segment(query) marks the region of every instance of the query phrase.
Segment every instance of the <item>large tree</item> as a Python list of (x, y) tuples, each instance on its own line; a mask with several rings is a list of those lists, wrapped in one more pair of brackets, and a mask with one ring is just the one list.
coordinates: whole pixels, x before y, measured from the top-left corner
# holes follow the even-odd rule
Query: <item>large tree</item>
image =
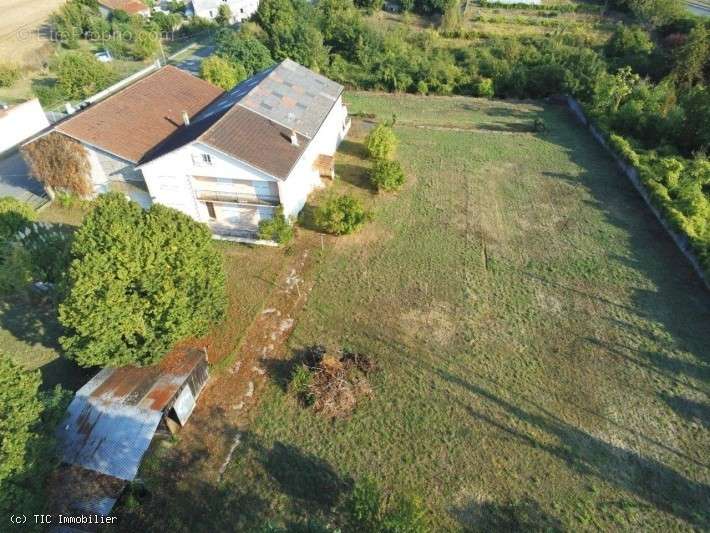
[(79, 142), (60, 133), (53, 132), (36, 140), (22, 148), (22, 154), (30, 167), (34, 176), (47, 187), (68, 192), (80, 196), (88, 196), (93, 190), (90, 180), (90, 165), (87, 152)]
[(59, 311), (60, 321), (68, 332), (60, 340), (68, 355), (83, 366), (151, 365), (157, 362), (181, 339), (204, 335), (211, 324), (223, 316), (226, 300), (222, 257), (215, 248), (208, 228), (177, 211), (161, 205), (154, 205), (147, 211), (118, 193), (100, 196), (77, 232), (72, 248), (73, 260), (69, 271), (67, 296)]
[(265, 69), (272, 65), (274, 62), (268, 48), (255, 37), (238, 32), (229, 28), (224, 28), (218, 31), (216, 40), (217, 44), (216, 54), (228, 60), (233, 64), (242, 66), (246, 72), (246, 76), (251, 76), (255, 73)]
[(54, 445), (53, 432), (65, 405), (66, 393), (57, 388), (52, 394), (39, 392), (41, 379), (38, 371), (28, 372), (0, 352), (0, 513), (7, 521), (11, 514), (30, 514), (44, 512), (45, 502), (44, 487), (47, 476), (54, 464)]
[(102, 90), (110, 85), (113, 75), (111, 68), (102, 63), (92, 55), (86, 52), (70, 51), (61, 54), (54, 68), (57, 74), (58, 86), (68, 98), (77, 100), (86, 98)]

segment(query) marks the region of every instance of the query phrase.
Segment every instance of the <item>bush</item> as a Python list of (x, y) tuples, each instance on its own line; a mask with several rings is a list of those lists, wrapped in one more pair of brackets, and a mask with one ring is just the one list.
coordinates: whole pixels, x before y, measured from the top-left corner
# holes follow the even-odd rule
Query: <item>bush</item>
[(203, 61), (200, 68), (200, 76), (205, 80), (226, 91), (230, 90), (247, 77), (246, 70), (239, 64), (235, 64), (219, 56), (213, 55)]
[(21, 291), (34, 281), (35, 277), (35, 270), (30, 253), (17, 243), (6, 243), (0, 251), (0, 294), (5, 295), (10, 295), (15, 294)]
[(68, 395), (58, 387), (51, 393), (40, 393), (41, 378), (39, 371), (30, 372), (23, 369), (4, 354), (0, 354), (0, 511), (5, 517), (18, 512), (30, 514), (46, 511), (46, 484), (49, 473), (56, 464), (53, 434), (65, 407)]
[(321, 205), (316, 209), (315, 216), (316, 224), (325, 231), (332, 234), (337, 235), (349, 234), (359, 229), (369, 220), (370, 216), (360, 201), (348, 194), (340, 196), (334, 196), (329, 198)]
[(206, 226), (173, 209), (157, 204), (146, 210), (118, 193), (109, 193), (99, 197), (76, 233), (71, 250), (73, 260), (68, 275), (66, 300), (59, 307), (59, 318), (67, 333), (60, 341), (68, 356), (83, 366), (151, 365), (158, 362), (179, 340), (203, 336), (212, 324), (223, 317), (226, 304), (224, 271), (222, 257), (215, 248), (210, 231)]
[(81, 100), (99, 92), (110, 85), (112, 77), (112, 70), (89, 53), (72, 51), (63, 53), (54, 67), (58, 80), (58, 86), (68, 98)]
[(640, 164), (640, 160), (638, 155), (634, 150), (630, 143), (627, 140), (620, 136), (615, 134), (610, 134), (609, 140), (611, 145), (622, 158), (628, 163), (637, 168)]
[(384, 191), (389, 192), (397, 190), (401, 188), (405, 181), (405, 176), (401, 165), (398, 161), (390, 160), (376, 160), (370, 175), (370, 182), (380, 191)]
[(475, 84), (475, 95), (481, 97), (492, 98), (494, 95), (494, 87), (493, 80), (489, 78), (483, 78)]
[(385, 159), (389, 159), (393, 158), (395, 153), (398, 142), (393, 130), (390, 126), (384, 123), (379, 123), (368, 135), (366, 141), (366, 147), (368, 155), (372, 160)]
[(46, 186), (59, 191), (63, 191), (85, 197), (94, 192), (90, 179), (90, 166), (87, 153), (83, 146), (75, 140), (56, 132), (52, 132), (23, 147), (22, 154), (30, 167), (34, 176)]
[(30, 205), (19, 201), (11, 197), (2, 197), (0, 200), (0, 246), (13, 237), (21, 230), (29, 226), (36, 218), (36, 212)]
[(21, 69), (16, 65), (8, 63), (0, 63), (0, 87), (11, 87), (21, 76)]
[(283, 213), (283, 207), (279, 206), (276, 210), (274, 217), (270, 219), (260, 220), (258, 230), (258, 235), (260, 239), (273, 241), (283, 245), (287, 244), (293, 239), (294, 233), (293, 227), (286, 218)]

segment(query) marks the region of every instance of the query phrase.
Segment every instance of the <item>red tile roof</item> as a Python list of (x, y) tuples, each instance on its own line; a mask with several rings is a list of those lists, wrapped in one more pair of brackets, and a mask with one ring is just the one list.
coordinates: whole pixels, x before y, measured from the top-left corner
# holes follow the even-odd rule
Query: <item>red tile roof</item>
[(138, 163), (144, 156), (183, 126), (182, 111), (186, 111), (191, 119), (222, 95), (222, 90), (184, 71), (172, 66), (166, 66), (59, 124), (55, 130), (134, 163)]
[(148, 6), (140, 0), (99, 0), (99, 4), (111, 10), (121, 10), (131, 14), (136, 14), (149, 11)]

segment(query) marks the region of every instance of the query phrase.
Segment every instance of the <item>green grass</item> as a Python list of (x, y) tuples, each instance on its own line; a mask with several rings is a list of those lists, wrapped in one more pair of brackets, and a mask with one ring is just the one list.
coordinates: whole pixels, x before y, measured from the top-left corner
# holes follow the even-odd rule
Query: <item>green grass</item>
[[(409, 183), (399, 195), (376, 196), (363, 181), (367, 165), (357, 140), (344, 143), (337, 170), (344, 179), (336, 185), (368, 200), (375, 218), (361, 234), (338, 239), (319, 265), (316, 285), (290, 342), (294, 351), (313, 344), (345, 345), (377, 358), (382, 370), (373, 378), (374, 398), (359, 408), (350, 420), (331, 423), (298, 406), (278, 378), (266, 389), (258, 411), (220, 485), (204, 480), (183, 483), (175, 492), (175, 508), (164, 510), (186, 529), (197, 515), (202, 526), (249, 530), (267, 520), (286, 524), (307, 516), (338, 524), (352, 480), (371, 474), (386, 488), (422, 496), (435, 530), (543, 528), (579, 530), (679, 530), (706, 527), (710, 508), (708, 416), (710, 320), (709, 300), (683, 259), (609, 159), (561, 107), (474, 100), (355, 95), (348, 98), (351, 112), (375, 113), (382, 118), (398, 113), (399, 156), (409, 175)], [(543, 117), (550, 131), (543, 135), (524, 130), (537, 117)], [(440, 129), (446, 123), (479, 127), (471, 132)], [(353, 133), (361, 138), (366, 126), (356, 123)]]

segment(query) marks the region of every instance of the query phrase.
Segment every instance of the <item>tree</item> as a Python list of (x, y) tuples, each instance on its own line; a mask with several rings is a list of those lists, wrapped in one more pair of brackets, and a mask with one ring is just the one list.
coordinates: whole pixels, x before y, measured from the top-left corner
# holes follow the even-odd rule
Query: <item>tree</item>
[(138, 59), (146, 59), (155, 57), (160, 50), (160, 37), (158, 32), (142, 30), (136, 34), (132, 49), (133, 55)]
[(371, 217), (359, 200), (350, 195), (346, 194), (341, 196), (332, 196), (316, 209), (315, 216), (316, 224), (325, 231), (337, 235), (350, 234), (359, 229)]
[(208, 330), (209, 326), (222, 317), (226, 303), (224, 274), (221, 257), (215, 248), (208, 227), (175, 210), (156, 204), (146, 211), (117, 192), (100, 196), (76, 233), (71, 253), (73, 259), (68, 276), (68, 295), (59, 308), (59, 318), (67, 333), (60, 341), (67, 354), (83, 366), (106, 365), (148, 365), (157, 363), (180, 339), (203, 336)]
[(30, 205), (19, 201), (11, 197), (2, 197), (0, 200), (0, 245), (17, 234), (21, 230), (29, 226), (36, 218), (36, 213)]
[(56, 132), (53, 132), (36, 140), (22, 148), (22, 154), (30, 167), (34, 176), (46, 186), (54, 189), (67, 191), (82, 197), (88, 196), (93, 191), (90, 179), (90, 166), (86, 150), (79, 142)]
[(216, 54), (228, 60), (235, 65), (241, 65), (244, 69), (248, 77), (271, 66), (274, 62), (268, 48), (261, 43), (257, 38), (237, 32), (229, 28), (223, 28), (218, 31), (216, 39)]
[(231, 9), (229, 5), (224, 3), (219, 6), (217, 15), (215, 18), (215, 22), (222, 26), (226, 26), (230, 24), (233, 16)]
[(678, 82), (679, 86), (686, 88), (690, 88), (697, 84), (702, 84), (704, 81), (704, 71), (710, 62), (710, 36), (704, 24), (698, 24), (691, 31), (685, 44), (679, 50), (676, 56), (676, 62), (673, 73)]
[(55, 68), (58, 80), (58, 86), (67, 97), (73, 99), (83, 99), (96, 93), (107, 87), (111, 83), (112, 73), (109, 67), (99, 61), (92, 55), (86, 52), (69, 51), (61, 54)]
[(0, 354), (0, 513), (4, 516), (21, 513), (29, 515), (45, 511), (46, 500), (45, 491), (47, 477), (55, 463), (53, 432), (66, 404), (67, 394), (58, 388), (49, 394), (40, 392), (41, 377), (38, 371), (28, 372), (15, 363), (4, 354)]
[(446, 33), (458, 31), (462, 28), (463, 20), (463, 15), (460, 0), (449, 0), (446, 5), (441, 20), (440, 27), (440, 31)]
[(247, 77), (244, 67), (240, 64), (231, 62), (219, 56), (213, 55), (203, 61), (200, 68), (200, 76), (207, 81), (218, 87), (226, 91), (231, 89)]
[(684, 11), (685, 7), (680, 0), (626, 0), (619, 3), (625, 4), (631, 11), (638, 18), (649, 23), (654, 26), (660, 26), (680, 17)]
[(379, 159), (374, 163), (370, 178), (371, 183), (380, 191), (384, 191), (389, 192), (397, 190), (402, 187), (405, 181), (405, 176), (401, 165), (398, 161)]
[(369, 158), (374, 160), (385, 159), (390, 159), (394, 156), (398, 142), (393, 130), (390, 126), (384, 123), (380, 123), (369, 133), (366, 139), (366, 147)]

